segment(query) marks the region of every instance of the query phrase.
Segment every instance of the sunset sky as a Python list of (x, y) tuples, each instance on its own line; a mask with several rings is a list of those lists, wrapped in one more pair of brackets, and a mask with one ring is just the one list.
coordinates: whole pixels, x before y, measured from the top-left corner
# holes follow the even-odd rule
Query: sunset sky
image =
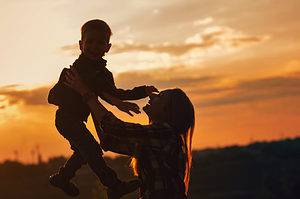
[[(79, 55), (78, 43), (81, 25), (88, 20), (97, 18), (105, 20), (113, 31), (111, 51), (104, 57), (108, 60), (108, 68), (113, 72), (117, 86), (123, 88), (130, 88), (140, 85), (154, 85), (160, 89), (179, 87), (186, 91), (195, 106), (196, 114), (196, 125), (193, 143), (193, 149), (201, 149), (209, 147), (219, 147), (237, 144), (241, 145), (256, 141), (266, 141), (300, 136), (300, 1), (296, 0), (242, 0), (163, 0), (157, 1), (135, 0), (93, 0), (87, 1), (55, 0), (29, 0), (19, 1), (15, 0), (7, 1), (1, 0), (0, 23), (0, 39), (1, 43), (0, 64), (0, 161), (7, 159), (17, 159), (26, 162), (33, 162), (37, 147), (44, 159), (59, 155), (70, 155), (71, 151), (67, 142), (57, 132), (54, 125), (55, 106), (47, 104), (47, 94), (52, 85), (56, 82), (63, 67), (69, 66)], [(132, 118), (106, 105), (123, 120), (147, 124), (147, 119), (144, 113)], [(87, 124), (94, 134), (94, 128), (90, 120)], [(147, 100), (141, 100), (137, 103), (142, 107)]]

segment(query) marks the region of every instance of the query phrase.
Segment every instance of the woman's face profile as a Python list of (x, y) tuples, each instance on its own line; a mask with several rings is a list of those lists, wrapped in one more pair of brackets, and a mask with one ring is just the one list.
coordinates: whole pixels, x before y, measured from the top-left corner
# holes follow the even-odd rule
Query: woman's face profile
[(158, 94), (153, 93), (149, 96), (150, 100), (149, 100), (147, 105), (143, 107), (143, 109), (148, 116), (150, 120), (161, 121), (167, 114), (168, 116), (166, 106), (167, 108), (170, 101), (170, 90), (166, 90), (164, 91), (163, 91)]

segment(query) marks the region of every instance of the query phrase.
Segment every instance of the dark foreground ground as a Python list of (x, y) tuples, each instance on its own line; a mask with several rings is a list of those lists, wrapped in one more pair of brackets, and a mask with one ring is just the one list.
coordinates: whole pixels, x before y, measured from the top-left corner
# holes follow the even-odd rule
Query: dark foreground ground
[[(191, 176), (191, 182), (189, 195), (191, 199), (249, 199), (253, 198), (258, 199), (293, 199), (300, 198), (300, 138), (296, 139), (265, 143), (255, 143), (242, 148), (237, 146), (218, 149), (199, 151), (195, 151), (192, 171)], [(36, 165), (24, 165), (18, 162), (6, 161), (0, 165), (0, 199), (64, 199), (69, 198), (59, 191), (49, 186), (48, 180), (48, 176), (55, 171), (59, 166), (65, 162), (65, 158), (61, 157), (51, 159), (47, 162)], [(87, 167), (83, 167), (78, 173), (75, 181), (80, 188), (81, 194), (77, 199), (102, 199), (106, 198), (104, 189), (98, 182), (96, 178)], [(121, 179), (128, 180), (134, 178), (131, 172), (129, 165), (130, 160), (126, 157), (120, 157), (115, 159), (106, 159), (109, 165), (116, 170)], [(128, 199), (137, 198), (137, 192), (123, 198)]]

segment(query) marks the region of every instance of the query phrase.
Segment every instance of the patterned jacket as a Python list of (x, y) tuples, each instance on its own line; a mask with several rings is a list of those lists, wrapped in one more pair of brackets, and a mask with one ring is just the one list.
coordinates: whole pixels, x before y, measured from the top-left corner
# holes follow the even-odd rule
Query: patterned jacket
[(138, 176), (142, 183), (140, 190), (141, 199), (186, 199), (185, 191), (184, 180), (185, 163), (183, 154), (181, 137), (177, 135), (171, 126), (166, 123), (162, 124), (156, 124), (144, 125), (124, 122), (115, 117), (112, 113), (108, 112), (108, 113), (100, 123), (101, 124), (96, 125), (97, 132), (100, 139), (101, 145), (104, 150), (109, 150), (117, 153), (135, 157), (138, 162)]

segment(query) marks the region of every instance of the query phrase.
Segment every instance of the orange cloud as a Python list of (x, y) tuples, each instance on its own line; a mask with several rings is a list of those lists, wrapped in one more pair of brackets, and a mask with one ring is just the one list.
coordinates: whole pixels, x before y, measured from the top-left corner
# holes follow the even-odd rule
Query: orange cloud
[(47, 102), (47, 96), (49, 89), (49, 87), (41, 87), (29, 90), (19, 90), (18, 87), (20, 85), (7, 85), (9, 86), (4, 86), (0, 87), (0, 97), (1, 95), (5, 97), (6, 98), (1, 100), (8, 100), (9, 105), (14, 105), (19, 103), (23, 103), (26, 105), (45, 105)]
[[(195, 72), (182, 69), (168, 69), (157, 71), (123, 73), (115, 77), (120, 87), (129, 87), (147, 82), (156, 85), (162, 89), (172, 87), (179, 87), (184, 89), (191, 98), (196, 110), (196, 125), (194, 141), (194, 148), (199, 148), (215, 146), (220, 146), (232, 144), (245, 144), (253, 140), (265, 140), (278, 139), (284, 136), (291, 137), (299, 135), (300, 130), (296, 124), (300, 122), (297, 116), (300, 112), (297, 102), (300, 98), (299, 93), (300, 72), (296, 72), (290, 75), (235, 81), (231, 84), (225, 86), (221, 83), (228, 77), (222, 76), (206, 76), (196, 75)], [(38, 144), (45, 158), (55, 155), (62, 154), (69, 155), (70, 151), (67, 142), (57, 132), (54, 125), (54, 113), (55, 108), (52, 106), (46, 106), (45, 98), (50, 87), (42, 87), (30, 90), (17, 90), (15, 86), (3, 86), (0, 90), (7, 100), (14, 100), (17, 102), (9, 104), (19, 106), (20, 117), (10, 118), (4, 123), (0, 124), (1, 137), (0, 148), (2, 152), (0, 155), (0, 159), (7, 157), (13, 157), (13, 150), (19, 150), (23, 161), (30, 161), (30, 150)], [(140, 115), (134, 118), (130, 118), (124, 114), (119, 112), (114, 108), (110, 108), (116, 115), (125, 121), (146, 123), (145, 115)], [(90, 120), (89, 127), (94, 132), (94, 128)], [(282, 129), (286, 129), (283, 134)]]
[[(190, 94), (199, 99), (196, 104), (200, 103), (202, 107), (207, 107), (251, 102), (259, 100), (266, 100), (284, 97), (291, 97), (300, 95), (300, 72), (295, 72), (289, 75), (278, 76), (274, 76), (266, 78), (261, 78), (255, 79), (234, 81), (230, 84), (223, 87), (222, 83), (223, 79), (228, 77), (222, 76), (205, 76), (197, 75), (192, 71), (185, 71), (184, 69), (177, 71), (173, 69), (160, 69), (158, 72), (157, 70), (136, 72), (127, 72), (119, 74), (115, 77), (117, 83), (120, 87), (127, 88), (131, 88), (140, 85), (153, 85), (161, 89), (179, 87), (187, 90)], [(0, 102), (7, 100), (9, 105), (13, 105), (21, 103), (25, 105), (47, 105), (47, 95), (50, 87), (41, 87), (30, 90), (18, 90), (16, 85), (9, 85), (7, 86), (0, 87), (0, 95), (4, 96)], [(5, 105), (1, 105), (1, 109), (5, 108)], [(136, 80), (133, 83), (132, 79)]]
[[(213, 26), (212, 28), (208, 28), (201, 34), (197, 33), (194, 37), (187, 38), (187, 42), (178, 44), (164, 43), (166, 44), (151, 44), (129, 43), (118, 43), (113, 45), (111, 53), (116, 54), (120, 53), (137, 52), (143, 52), (166, 53), (175, 56), (183, 55), (195, 49), (206, 49), (218, 45), (222, 46), (228, 44), (233, 47), (237, 48), (243, 45), (248, 45), (261, 42), (265, 40), (266, 36), (249, 36), (238, 33), (233, 30), (226, 27), (218, 27)], [(78, 44), (74, 44), (70, 45), (67, 45), (60, 48), (63, 51), (70, 52), (73, 54), (78, 54)]]
[(292, 75), (292, 76), (273, 77), (267, 78), (242, 81), (235, 85), (231, 87), (220, 88), (216, 90), (210, 90), (212, 94), (212, 92), (227, 92), (222, 96), (208, 99), (201, 103), (202, 107), (216, 106), (232, 104), (245, 103), (259, 101), (274, 99), (286, 97), (295, 97), (300, 96), (300, 76), (296, 76)]
[(132, 79), (135, 79), (134, 84), (152, 84), (161, 89), (176, 87), (179, 87), (187, 90), (190, 94), (200, 99), (196, 103), (201, 105), (201, 107), (219, 106), (221, 105), (234, 104), (273, 99), (284, 97), (292, 97), (300, 95), (300, 77), (299, 73), (293, 73), (289, 75), (278, 76), (274, 76), (266, 78), (261, 78), (246, 80), (236, 80), (232, 83), (226, 86), (222, 85), (222, 81), (228, 77), (222, 76), (203, 76), (197, 75), (191, 71), (181, 71), (181, 75), (176, 72), (172, 72), (172, 69), (166, 69), (164, 70), (160, 69), (160, 71), (155, 70), (144, 72), (132, 72), (122, 73), (117, 76), (116, 80), (118, 84), (127, 87), (132, 87), (133, 85)]
[(251, 36), (240, 36), (242, 37), (232, 38), (230, 41), (231, 45), (235, 47), (240, 47), (238, 46), (249, 44), (262, 42), (264, 40), (268, 38), (269, 37), (265, 37)]

